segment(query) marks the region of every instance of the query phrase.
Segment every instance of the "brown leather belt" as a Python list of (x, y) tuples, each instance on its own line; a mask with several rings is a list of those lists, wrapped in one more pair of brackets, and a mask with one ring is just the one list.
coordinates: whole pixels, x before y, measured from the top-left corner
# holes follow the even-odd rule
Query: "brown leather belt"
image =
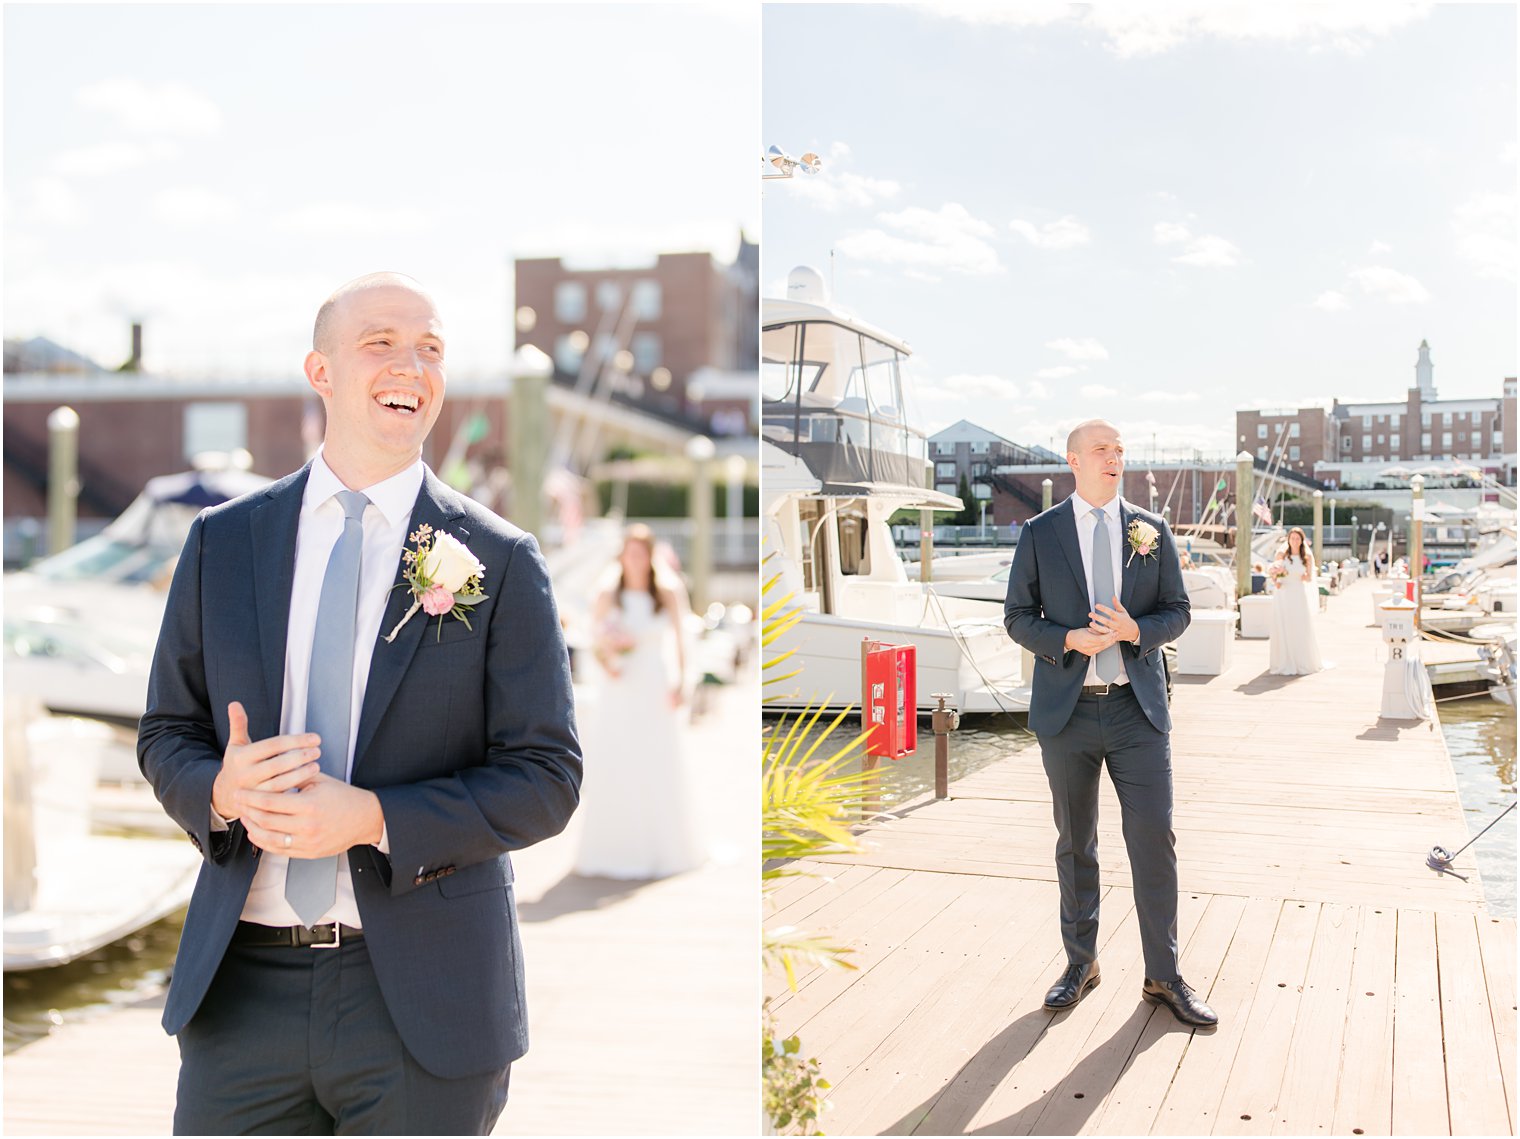
[(301, 926), (275, 927), (240, 920), (232, 937), (232, 944), (254, 946), (336, 948), (343, 942), (364, 937), (362, 929), (334, 923), (310, 927)]

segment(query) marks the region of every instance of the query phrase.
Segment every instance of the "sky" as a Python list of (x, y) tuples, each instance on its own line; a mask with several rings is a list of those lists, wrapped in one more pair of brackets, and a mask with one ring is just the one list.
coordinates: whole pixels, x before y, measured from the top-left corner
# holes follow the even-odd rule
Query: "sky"
[(1405, 398), (1422, 338), (1429, 341), (1440, 398), (1497, 397), (1516, 368), (1516, 19), (1514, 5), (1089, 5), (1027, 4), (768, 5), (763, 16), (763, 144), (823, 157), (820, 174), (764, 183), (762, 295), (781, 296), (789, 269), (808, 263), (833, 280), (837, 304), (911, 344), (921, 426), (932, 433), (964, 417), (1017, 442), (1062, 448), (1070, 425), (1096, 415), (1116, 421), (1134, 458), (1233, 454), (1235, 409)]
[(340, 283), (377, 268), (406, 271), (432, 290), (446, 322), (450, 375), (501, 375), (511, 357), (512, 258), (562, 254), (584, 264), (648, 261), (659, 251), (708, 250), (730, 260), (742, 226), (753, 238), (760, 222), (753, 136), (759, 112), (758, 7), (409, 5), (7, 5), (4, 10), (4, 336), (46, 336), (112, 367), (129, 356), (131, 319), (144, 319), (146, 369), (166, 374), (234, 378), (299, 376), (317, 306)]

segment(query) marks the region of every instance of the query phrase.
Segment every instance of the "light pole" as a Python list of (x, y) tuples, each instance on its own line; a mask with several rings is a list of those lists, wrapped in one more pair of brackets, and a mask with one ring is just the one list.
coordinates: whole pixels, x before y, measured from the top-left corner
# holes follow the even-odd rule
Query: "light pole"
[(1357, 559), (1357, 534), (1358, 518), (1356, 514), (1351, 514), (1351, 558)]
[(1314, 558), (1317, 566), (1323, 562), (1323, 514), (1324, 496), (1322, 490), (1317, 489), (1313, 491), (1313, 548)]
[(1333, 498), (1329, 499), (1330, 515), (1330, 540), (1334, 542), (1334, 533), (1336, 526), (1336, 513), (1337, 499)]
[(686, 447), (686, 454), (693, 467), (688, 511), (691, 522), (691, 536), (688, 567), (691, 578), (691, 604), (694, 612), (702, 614), (711, 600), (710, 591), (713, 558), (711, 536), (713, 509), (712, 467), (716, 449), (712, 439), (698, 434), (689, 440)]

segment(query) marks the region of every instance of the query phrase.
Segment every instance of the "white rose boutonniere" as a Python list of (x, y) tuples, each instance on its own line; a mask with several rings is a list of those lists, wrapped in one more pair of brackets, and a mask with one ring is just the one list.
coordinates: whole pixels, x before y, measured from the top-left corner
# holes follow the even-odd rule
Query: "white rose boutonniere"
[(1152, 554), (1159, 540), (1159, 532), (1155, 527), (1140, 519), (1134, 519), (1128, 529), (1127, 538), (1131, 551), (1130, 557), (1126, 562), (1126, 567), (1136, 554), (1144, 558)]
[(408, 586), (414, 600), (408, 611), (385, 638), (387, 643), (393, 642), (400, 630), (420, 607), (430, 616), (438, 616), (440, 637), (443, 616), (450, 613), (470, 627), (468, 616), (474, 605), (488, 598), (481, 591), (481, 580), (485, 567), (462, 542), (450, 534), (435, 531), (424, 523), (408, 539), (417, 548), (403, 550), (403, 581), (396, 584)]

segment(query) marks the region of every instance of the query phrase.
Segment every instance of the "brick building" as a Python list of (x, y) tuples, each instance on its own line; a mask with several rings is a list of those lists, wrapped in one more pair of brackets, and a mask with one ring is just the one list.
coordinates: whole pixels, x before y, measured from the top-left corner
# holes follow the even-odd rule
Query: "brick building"
[(1277, 449), (1286, 447), (1285, 466), (1298, 472), (1335, 478), (1340, 468), (1356, 464), (1397, 464), (1465, 461), (1503, 474), (1510, 483), (1514, 477), (1516, 396), (1514, 378), (1506, 378), (1499, 398), (1441, 400), (1435, 388), (1429, 344), (1422, 340), (1415, 367), (1416, 381), (1401, 400), (1372, 403), (1332, 402), (1332, 406), (1237, 411), (1237, 445), (1260, 459), (1269, 458)]
[(937, 491), (958, 496), (961, 479), (966, 478), (974, 501), (991, 501), (993, 497), (992, 475), (999, 467), (1056, 460), (1055, 456), (1044, 448), (1020, 446), (988, 430), (963, 419), (928, 438), (929, 458), (934, 467), (934, 486)]
[[(742, 237), (735, 261), (725, 266), (707, 252), (661, 253), (650, 264), (636, 267), (572, 268), (558, 258), (520, 259), (515, 264), (518, 344), (533, 344), (554, 361), (556, 383), (595, 392), (716, 436), (753, 433), (758, 399), (758, 246)], [(731, 378), (737, 373), (755, 377), (750, 384), (718, 383), (716, 377)]]

